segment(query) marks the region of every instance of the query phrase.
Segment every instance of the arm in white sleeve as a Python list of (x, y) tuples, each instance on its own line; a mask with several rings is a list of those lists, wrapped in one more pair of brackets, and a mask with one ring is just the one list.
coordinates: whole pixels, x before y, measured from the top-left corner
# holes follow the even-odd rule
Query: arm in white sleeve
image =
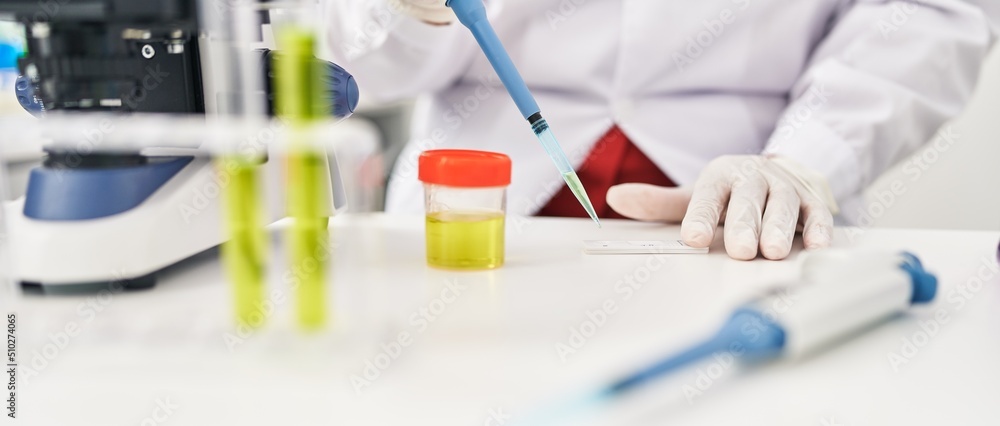
[(438, 90), (454, 83), (472, 60), (471, 37), (460, 24), (434, 25), (423, 22), (403, 12), (397, 0), (321, 0), (321, 9), (324, 19), (323, 27), (330, 59), (347, 69), (354, 75), (365, 98), (379, 102), (388, 102)]
[(960, 113), (975, 88), (982, 65), (996, 37), (1000, 8), (986, 5), (997, 0), (981, 0), (983, 8), (968, 0), (856, 0), (847, 2), (814, 52), (801, 78), (793, 87), (789, 106), (768, 143), (765, 153), (787, 157), (825, 176), (837, 201), (853, 197), (886, 169), (923, 145), (948, 120)]

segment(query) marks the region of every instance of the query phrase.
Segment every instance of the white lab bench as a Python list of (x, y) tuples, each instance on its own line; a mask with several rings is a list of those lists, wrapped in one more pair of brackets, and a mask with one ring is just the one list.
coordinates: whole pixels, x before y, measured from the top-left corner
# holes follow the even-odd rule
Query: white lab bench
[[(642, 256), (590, 256), (580, 253), (584, 239), (677, 239), (679, 227), (610, 220), (600, 230), (586, 219), (508, 218), (507, 265), (491, 272), (448, 272), (428, 268), (424, 262), (422, 217), (376, 215), (342, 216), (332, 221), (334, 244), (330, 297), (332, 325), (327, 331), (307, 335), (294, 327), (294, 304), (283, 265), (273, 265), (271, 291), (275, 308), (264, 328), (249, 335), (233, 331), (230, 289), (216, 256), (210, 253), (167, 272), (155, 289), (134, 293), (26, 296), (17, 301), (20, 364), (33, 370), (19, 376), (18, 422), (41, 425), (448, 425), (513, 425), (515, 418), (548, 401), (607, 382), (645, 362), (670, 353), (711, 334), (741, 301), (798, 273), (797, 260), (738, 262), (727, 258), (719, 238), (708, 255)], [(997, 233), (839, 229), (836, 245), (913, 251), (941, 280), (938, 302), (883, 324), (824, 353), (803, 360), (746, 367), (717, 360), (679, 373), (571, 424), (796, 425), (996, 425), (1000, 416), (1000, 294), (997, 289)], [(351, 376), (365, 377), (367, 362), (370, 384), (357, 393)], [(924, 328), (934, 336), (920, 337)]]

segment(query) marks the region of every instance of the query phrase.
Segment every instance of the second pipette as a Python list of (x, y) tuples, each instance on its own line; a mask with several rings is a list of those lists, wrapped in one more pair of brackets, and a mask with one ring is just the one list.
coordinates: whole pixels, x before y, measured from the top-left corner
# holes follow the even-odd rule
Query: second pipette
[(447, 0), (446, 5), (452, 8), (461, 23), (470, 29), (487, 58), (523, 116), (531, 126), (547, 154), (552, 159), (566, 183), (591, 218), (600, 226), (600, 222), (585, 190), (576, 173), (545, 119), (541, 116), (540, 109), (489, 22), (486, 15), (485, 7), (482, 0)]
[(780, 288), (737, 309), (716, 335), (679, 353), (662, 359), (607, 385), (579, 396), (575, 395), (524, 418), (516, 425), (578, 424), (606, 403), (715, 354), (725, 354), (747, 360), (759, 360), (782, 357), (795, 358), (811, 354), (863, 331), (914, 306), (933, 303), (938, 291), (938, 279), (926, 270), (918, 257), (908, 253), (839, 251), (829, 250), (809, 255), (803, 264), (802, 284)]

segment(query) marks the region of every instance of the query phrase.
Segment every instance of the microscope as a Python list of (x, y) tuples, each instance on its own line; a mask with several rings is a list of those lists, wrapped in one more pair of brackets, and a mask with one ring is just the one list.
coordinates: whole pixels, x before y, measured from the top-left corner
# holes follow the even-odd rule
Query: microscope
[[(97, 116), (91, 129), (80, 133), (78, 139), (48, 146), (43, 165), (31, 171), (26, 196), (10, 206), (8, 218), (15, 277), (22, 285), (50, 290), (106, 286), (115, 282), (127, 288), (153, 287), (158, 272), (225, 242), (220, 187), (226, 182), (210, 156), (196, 149), (158, 149), (154, 146), (131, 152), (110, 152), (99, 150), (101, 137), (117, 130), (116, 121), (124, 122), (137, 114), (206, 115), (216, 110), (239, 108), (232, 100), (254, 97), (273, 114), (270, 57), (281, 53), (258, 48), (251, 55), (257, 55), (263, 86), (261, 92), (236, 94), (213, 89), (204, 23), (206, 7), (195, 0), (6, 0), (0, 1), (0, 19), (15, 20), (24, 26), (27, 52), (19, 59), (18, 68), (23, 77), (17, 86), (19, 101), (40, 120), (54, 111), (78, 117)], [(358, 102), (358, 90), (352, 75), (335, 64), (316, 61), (328, 70), (327, 87), (334, 116), (350, 116)], [(269, 223), (285, 217), (279, 181), (283, 171), (277, 156), (268, 154), (263, 165), (269, 199), (267, 217)], [(326, 165), (330, 170), (330, 213), (345, 207), (335, 161)], [(268, 23), (267, 1), (240, 0), (240, 6), (258, 6), (259, 23)], [(3, 129), (15, 135), (18, 129)], [(225, 8), (235, 6), (219, 1)]]

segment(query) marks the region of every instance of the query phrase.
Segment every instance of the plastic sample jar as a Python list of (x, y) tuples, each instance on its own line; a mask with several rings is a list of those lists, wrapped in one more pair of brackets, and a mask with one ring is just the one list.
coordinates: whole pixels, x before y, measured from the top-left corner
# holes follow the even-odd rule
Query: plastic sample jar
[(465, 270), (480, 270), (498, 268), (504, 264), (504, 241), (506, 192), (511, 180), (511, 159), (503, 154), (481, 151), (448, 149), (424, 151), (419, 158), (419, 179), (424, 183), (426, 216), (425, 223), (427, 262), (431, 266), (448, 269)]

